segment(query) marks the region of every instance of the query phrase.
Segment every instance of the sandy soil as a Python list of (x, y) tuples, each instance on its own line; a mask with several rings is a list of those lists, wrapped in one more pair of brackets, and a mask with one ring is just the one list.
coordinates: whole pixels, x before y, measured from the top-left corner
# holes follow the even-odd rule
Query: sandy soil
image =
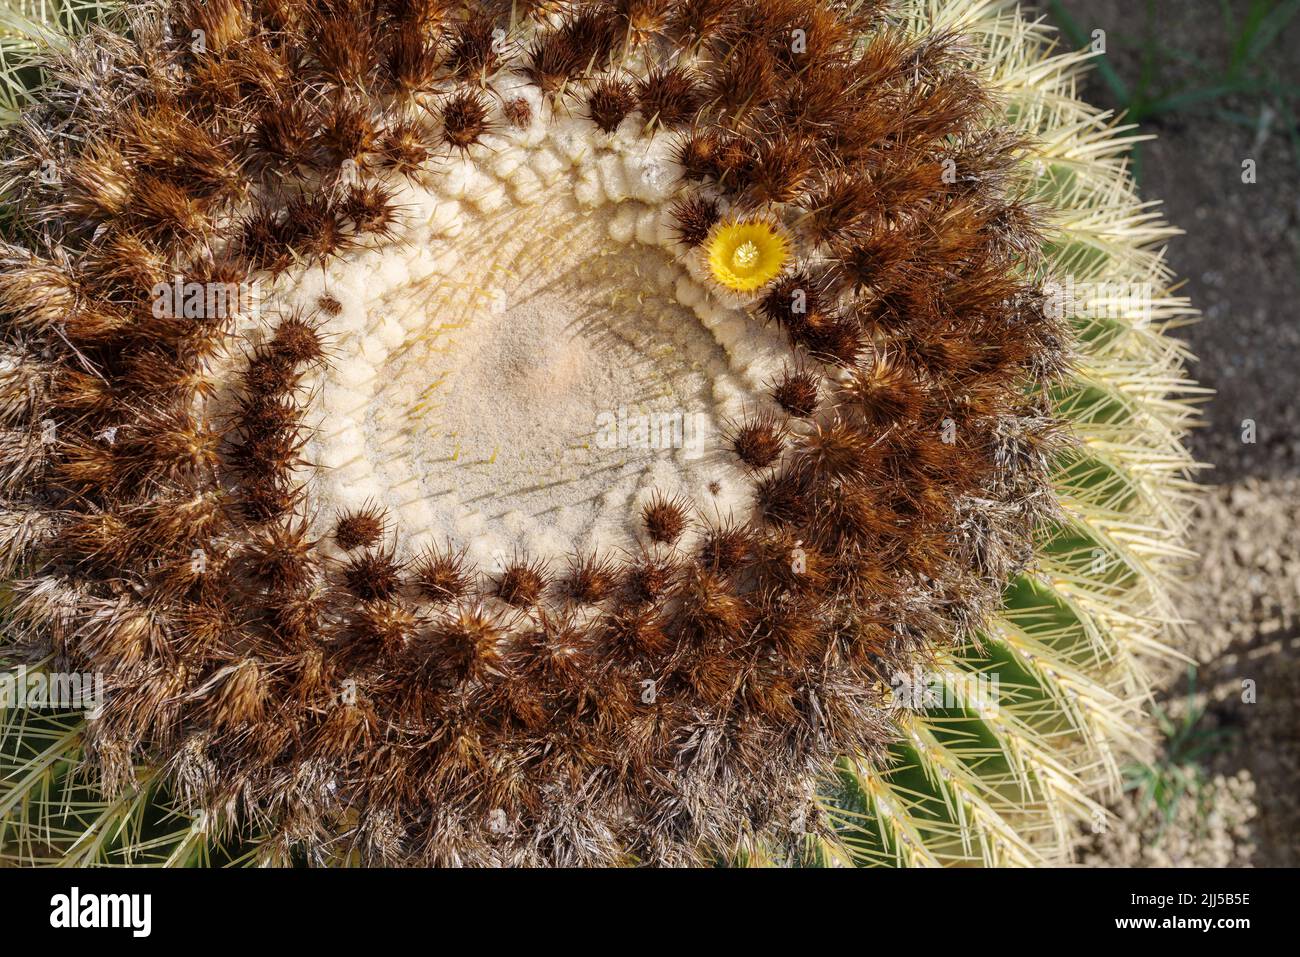
[[(1258, 91), (1211, 100), (1194, 109), (1160, 113), (1142, 125), (1159, 139), (1141, 147), (1140, 183), (1147, 198), (1164, 200), (1164, 215), (1188, 233), (1171, 244), (1169, 258), (1205, 319), (1184, 333), (1199, 360), (1192, 372), (1217, 393), (1205, 408), (1205, 425), (1192, 439), (1193, 452), (1210, 467), (1204, 479), (1210, 487), (1191, 534), (1201, 558), (1184, 606), (1189, 625), (1184, 650), (1198, 662), (1196, 703), (1206, 706), (1205, 728), (1227, 731), (1200, 761), (1199, 812), (1192, 804), (1179, 808), (1172, 823), (1131, 799), (1118, 807), (1122, 826), (1094, 840), (1083, 860), (1116, 864), (1300, 865), (1300, 555), (1300, 314), (1300, 151), (1293, 144), (1296, 102)], [(1148, 3), (1143, 0), (1064, 0), (1064, 7), (1084, 31), (1107, 30), (1108, 61), (1131, 87), (1143, 71), (1143, 49), (1156, 85), (1176, 92), (1216, 82), (1231, 47), (1218, 0)], [(1294, 54), (1300, 27), (1294, 23), (1253, 67), (1275, 84), (1300, 84), (1300, 60)], [(1186, 671), (1174, 664), (1162, 673), (1159, 698), (1175, 717), (1189, 706)], [(1117, 106), (1113, 91), (1094, 73), (1084, 91), (1095, 103)], [(1257, 183), (1242, 183), (1244, 159), (1256, 160)], [(1243, 441), (1243, 421), (1255, 422), (1256, 441)], [(1240, 21), (1249, 3), (1231, 0), (1227, 5)]]

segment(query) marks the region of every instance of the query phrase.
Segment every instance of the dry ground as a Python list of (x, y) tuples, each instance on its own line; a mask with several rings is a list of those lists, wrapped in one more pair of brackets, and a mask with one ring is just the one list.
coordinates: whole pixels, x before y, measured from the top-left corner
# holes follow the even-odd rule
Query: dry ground
[[(1141, 147), (1138, 175), (1145, 197), (1163, 200), (1165, 217), (1187, 232), (1170, 245), (1169, 258), (1205, 319), (1183, 335), (1199, 358), (1192, 372), (1217, 394), (1206, 404), (1204, 426), (1191, 440), (1209, 489), (1191, 534), (1201, 559), (1184, 603), (1188, 625), (1185, 649), (1198, 663), (1194, 696), (1182, 666), (1165, 668), (1158, 695), (1175, 718), (1193, 706), (1207, 709), (1192, 740), (1205, 748), (1189, 775), (1194, 787), (1165, 816), (1131, 796), (1117, 807), (1122, 824), (1093, 839), (1083, 861), (1118, 864), (1243, 864), (1293, 866), (1300, 864), (1300, 470), (1300, 134), (1295, 123), (1300, 83), (1300, 17), (1293, 18), (1271, 46), (1230, 74), (1238, 27), (1269, 0), (1061, 0), (1060, 6), (1087, 37), (1096, 27), (1106, 30), (1107, 60), (1131, 94), (1146, 82), (1151, 98), (1178, 96), (1178, 107), (1146, 116), (1141, 127), (1159, 138)], [(1094, 71), (1084, 92), (1104, 106), (1121, 106), (1116, 87)], [(1256, 160), (1257, 183), (1242, 183), (1243, 160)], [(1243, 421), (1255, 422), (1256, 442), (1243, 441)], [(1219, 95), (1214, 90), (1232, 86), (1238, 91)]]

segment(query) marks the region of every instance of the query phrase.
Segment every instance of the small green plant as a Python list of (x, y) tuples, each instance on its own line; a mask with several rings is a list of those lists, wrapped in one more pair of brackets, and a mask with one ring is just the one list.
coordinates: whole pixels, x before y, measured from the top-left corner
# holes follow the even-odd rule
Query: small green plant
[(1204, 723), (1206, 707), (1196, 695), (1196, 665), (1188, 665), (1187, 688), (1182, 718), (1175, 718), (1165, 706), (1155, 705), (1152, 714), (1163, 739), (1161, 756), (1149, 763), (1136, 763), (1125, 767), (1125, 791), (1136, 792), (1140, 811), (1145, 814), (1153, 812), (1161, 819), (1157, 842), (1176, 818), (1183, 801), (1190, 800), (1197, 802), (1196, 817), (1200, 821), (1209, 811), (1205, 759), (1223, 748), (1235, 729), (1213, 728)]
[[(1136, 78), (1124, 79), (1105, 55), (1093, 61), (1097, 73), (1127, 121), (1135, 123), (1158, 121), (1172, 114), (1199, 113), (1249, 128), (1260, 128), (1276, 116), (1288, 132), (1297, 159), (1300, 163), (1300, 136), (1297, 132), (1296, 103), (1300, 88), (1283, 81), (1280, 69), (1284, 37), (1300, 13), (1300, 0), (1250, 0), (1243, 15), (1238, 18), (1228, 0), (1220, 0), (1221, 25), (1206, 23), (1206, 27), (1223, 38), (1220, 55), (1207, 62), (1192, 53), (1164, 43), (1160, 34), (1160, 4), (1147, 0), (1142, 6), (1140, 29), (1127, 37), (1129, 43), (1139, 44)], [(1073, 46), (1089, 46), (1094, 34), (1067, 10), (1062, 0), (1049, 0), (1047, 10)], [(1229, 108), (1230, 97), (1241, 95), (1262, 99), (1271, 113), (1251, 115)], [(1135, 175), (1140, 175), (1140, 146), (1134, 146)], [(1105, 42), (1115, 46), (1124, 43), (1112, 33)], [(1194, 77), (1190, 80), (1170, 79), (1172, 73)]]

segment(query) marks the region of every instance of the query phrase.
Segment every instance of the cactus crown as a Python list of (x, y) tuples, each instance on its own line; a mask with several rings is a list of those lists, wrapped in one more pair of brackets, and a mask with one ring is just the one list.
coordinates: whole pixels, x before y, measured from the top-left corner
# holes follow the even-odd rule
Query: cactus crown
[[(1063, 115), (1003, 108), (1014, 82), (1066, 83), (1067, 70), (1028, 81), (1018, 70), (1042, 40), (1002, 3), (963, 3), (964, 16), (911, 5), (793, 0), (449, 4), (434, 0), (130, 4), (50, 57), (48, 82), (4, 149), (13, 209), (3, 248), (4, 498), (12, 657), (106, 676), (102, 712), (84, 726), (52, 719), (27, 735), (13, 767), (78, 760), (108, 808), (166, 801), (194, 822), (166, 847), (174, 862), (210, 850), (371, 862), (567, 864), (698, 861), (709, 855), (959, 860), (1014, 857), (1068, 844), (1059, 810), (1092, 813), (1087, 753), (1123, 741), (1141, 679), (1127, 656), (1155, 627), (1116, 624), (1141, 602), (1160, 602), (1159, 565), (1131, 518), (1177, 524), (1177, 510), (1142, 493), (1172, 475), (1130, 474), (1147, 441), (1132, 397), (1070, 378), (1071, 343), (1107, 370), (1181, 358), (1152, 325), (1097, 329), (1052, 309), (1042, 283), (1061, 264), (1159, 275), (1159, 261), (1137, 248), (1120, 264), (1087, 257), (1098, 236), (1045, 241), (1045, 207), (1096, 204), (1123, 174), (1102, 124), (1088, 164), (1054, 166), (1048, 183), (1026, 161)], [(685, 323), (713, 333), (726, 362), (701, 358), (720, 428), (701, 463), (636, 471), (600, 535), (538, 536), (540, 506), (512, 497), (526, 519), (490, 549), (441, 511), (411, 431), (380, 480), (337, 450), (374, 442), (375, 414), (397, 398), (419, 409), (431, 393), (403, 385), (432, 361), (454, 302), (467, 323), (493, 313), (479, 297), (433, 300), (422, 293), (497, 272), (569, 275), (578, 288), (618, 297), (632, 281), (636, 348)], [(504, 307), (495, 341), (534, 334), (538, 346), (492, 379), (505, 390), (544, 371), (553, 399), (589, 388), (578, 343), (548, 353), (548, 323), (573, 316)], [(1109, 462), (1061, 440), (1069, 422), (1131, 433)], [(952, 700), (900, 709), (897, 677), (925, 670)], [(72, 811), (45, 800), (19, 822), (25, 848), (38, 827), (85, 828)], [(1183, 412), (1164, 404), (1158, 440), (1177, 469)], [(963, 679), (997, 670), (1008, 684), (986, 700)], [(209, 290), (252, 288), (259, 297), (213, 305)], [(333, 415), (354, 415), (357, 428), (324, 434)], [(510, 300), (545, 296), (520, 278)], [(29, 792), (0, 791), (6, 814)], [(613, 297), (593, 322), (612, 325)]]

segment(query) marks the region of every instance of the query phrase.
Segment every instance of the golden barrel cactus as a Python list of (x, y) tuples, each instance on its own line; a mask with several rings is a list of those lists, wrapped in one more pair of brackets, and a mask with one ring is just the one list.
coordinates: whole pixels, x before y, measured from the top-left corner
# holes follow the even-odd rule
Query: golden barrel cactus
[(85, 677), (83, 709), (8, 708), (0, 756), (0, 853), (27, 862), (197, 863), (202, 861), (510, 865), (1051, 862), (1065, 858), (1078, 823), (1098, 820), (1121, 753), (1142, 747), (1143, 656), (1163, 653), (1187, 497), (1183, 350), (1165, 331), (1190, 313), (1169, 291), (1158, 245), (1170, 232), (1136, 196), (1122, 157), (1130, 138), (1074, 96), (1083, 55), (1053, 53), (1043, 29), (1000, 0), (604, 0), (505, 4), (496, 0), (162, 0), (5, 14), (4, 73), (10, 78), (0, 305), (5, 656), (26, 691)]

